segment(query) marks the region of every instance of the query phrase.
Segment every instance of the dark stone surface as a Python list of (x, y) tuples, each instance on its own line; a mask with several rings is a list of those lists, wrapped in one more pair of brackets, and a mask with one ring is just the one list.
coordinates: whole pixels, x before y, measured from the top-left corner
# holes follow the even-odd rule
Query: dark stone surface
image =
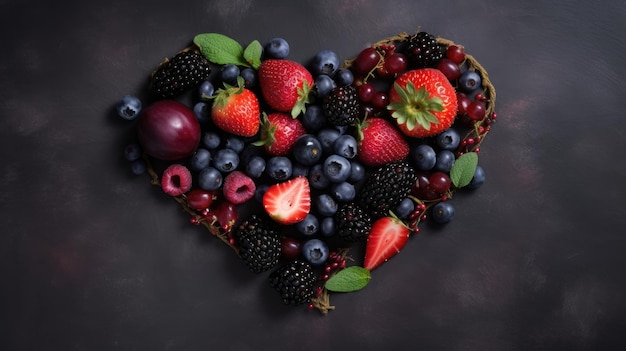
[[(0, 207), (0, 350), (314, 350), (334, 349), (369, 350), (391, 349), (451, 350), (623, 350), (624, 323), (626, 188), (624, 100), (626, 68), (626, 6), (625, 2), (553, 1), (418, 1), (213, 1), (53, 2), (0, 1), (0, 120)], [(133, 129), (111, 114), (111, 105), (126, 93), (141, 93), (148, 73), (161, 60), (186, 46), (197, 32), (222, 32), (244, 43), (281, 36), (291, 42), (293, 60), (306, 61), (318, 50), (329, 48), (348, 59), (368, 43), (403, 31), (412, 32), (419, 28), (460, 43), (486, 67), (498, 91), (498, 122), (482, 147), (481, 163), (487, 171), (487, 184), (473, 195), (456, 197), (457, 219), (442, 231), (426, 227), (393, 261), (376, 271), (369, 286), (359, 293), (332, 297), (337, 309), (324, 317), (313, 311), (284, 307), (264, 282), (265, 276), (252, 276), (229, 249), (199, 228), (189, 225), (187, 217), (145, 177), (131, 176), (121, 152)]]

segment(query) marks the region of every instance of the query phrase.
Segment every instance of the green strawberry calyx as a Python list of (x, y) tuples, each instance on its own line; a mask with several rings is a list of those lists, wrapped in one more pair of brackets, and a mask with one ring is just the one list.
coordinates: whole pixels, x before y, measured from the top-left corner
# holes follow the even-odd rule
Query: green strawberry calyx
[(258, 146), (266, 146), (271, 147), (272, 144), (276, 142), (275, 133), (277, 129), (277, 125), (271, 124), (266, 113), (264, 112), (262, 113), (261, 128), (261, 135), (260, 139), (252, 143), (253, 145)]
[(235, 95), (242, 93), (244, 89), (245, 81), (240, 75), (237, 79), (237, 86), (233, 86), (224, 82), (224, 87), (217, 90), (216, 94), (210, 97), (210, 98), (214, 99), (214, 106), (220, 108), (226, 106), (229, 102), (230, 98)]
[(392, 115), (400, 125), (405, 124), (408, 130), (412, 130), (419, 126), (426, 130), (430, 130), (431, 124), (439, 124), (439, 119), (435, 116), (434, 112), (441, 112), (444, 110), (442, 98), (435, 96), (431, 96), (423, 85), (418, 91), (412, 82), (408, 82), (404, 88), (397, 83), (394, 83), (394, 88), (400, 97), (400, 101), (394, 102), (388, 105), (387, 109), (393, 111)]
[(295, 104), (291, 110), (291, 114), (292, 118), (297, 118), (301, 114), (306, 113), (306, 105), (311, 102), (310, 97), (311, 87), (307, 80), (303, 79), (302, 86), (297, 88), (298, 99)]

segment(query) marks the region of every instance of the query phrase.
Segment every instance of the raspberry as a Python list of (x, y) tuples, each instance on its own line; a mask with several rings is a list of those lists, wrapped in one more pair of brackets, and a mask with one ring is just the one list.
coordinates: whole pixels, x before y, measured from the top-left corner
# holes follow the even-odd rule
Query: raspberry
[(162, 188), (165, 193), (172, 196), (178, 196), (183, 194), (187, 192), (191, 189), (192, 185), (192, 176), (190, 172), (184, 165), (178, 164), (173, 164), (164, 170), (161, 181)]
[(256, 189), (254, 181), (241, 171), (234, 171), (225, 176), (223, 187), (223, 194), (226, 199), (234, 204), (240, 204), (246, 202), (254, 196)]

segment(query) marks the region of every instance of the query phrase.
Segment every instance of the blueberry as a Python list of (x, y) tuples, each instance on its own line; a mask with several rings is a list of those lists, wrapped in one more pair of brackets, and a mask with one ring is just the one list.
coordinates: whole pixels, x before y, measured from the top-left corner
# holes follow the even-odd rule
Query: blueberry
[(266, 58), (280, 59), (284, 59), (289, 55), (290, 49), (288, 42), (282, 38), (272, 38), (264, 47), (264, 53)]
[(221, 187), (223, 180), (222, 175), (220, 171), (213, 167), (207, 167), (199, 172), (197, 178), (198, 186), (202, 189), (209, 191), (217, 190)]
[(448, 128), (448, 129), (444, 131), (438, 135), (435, 140), (438, 147), (444, 150), (455, 150), (459, 146), (461, 137), (459, 133), (456, 129), (452, 128)]
[(124, 156), (127, 161), (134, 161), (142, 157), (142, 149), (140, 145), (136, 143), (132, 143), (128, 145), (127, 145), (125, 149), (124, 150)]
[(279, 181), (286, 180), (290, 178), (292, 174), (292, 164), (289, 158), (282, 156), (275, 156), (268, 159), (266, 163), (266, 173), (272, 178)]
[(356, 191), (354, 185), (347, 182), (337, 183), (332, 185), (331, 190), (332, 195), (340, 202), (348, 202), (354, 200), (356, 195)]
[(350, 161), (344, 157), (337, 155), (331, 155), (325, 159), (323, 168), (324, 174), (330, 181), (334, 183), (338, 183), (343, 182), (347, 180), (351, 173), (350, 169), (351, 167)]
[(250, 177), (255, 178), (259, 178), (263, 173), (266, 167), (266, 163), (265, 159), (259, 156), (256, 156), (251, 158), (249, 162), (246, 165), (246, 172)]
[(314, 165), (320, 161), (322, 157), (322, 146), (320, 142), (314, 135), (309, 134), (305, 134), (297, 138), (292, 149), (293, 156), (297, 162), (303, 165), (308, 166)]
[(323, 241), (319, 239), (310, 239), (303, 243), (302, 248), (302, 254), (303, 258), (311, 264), (316, 266), (324, 264), (327, 260), (329, 256), (329, 248), (327, 244)]
[(230, 63), (228, 64), (224, 64), (221, 68), (219, 74), (219, 79), (224, 83), (228, 84), (232, 86), (237, 86), (237, 79), (240, 74), (240, 68), (234, 64)]
[(443, 172), (448, 173), (451, 169), (455, 161), (456, 157), (452, 151), (448, 150), (442, 150), (437, 153), (436, 158), (436, 162), (434, 168), (434, 170)]
[(208, 149), (212, 150), (216, 149), (220, 146), (221, 140), (220, 135), (215, 132), (209, 131), (204, 133), (202, 141), (203, 145)]
[(351, 163), (350, 174), (348, 180), (350, 183), (355, 184), (365, 179), (366, 171), (365, 173), (365, 168), (361, 162), (355, 160), (351, 160), (350, 163)]
[(207, 80), (203, 81), (198, 88), (198, 93), (200, 102), (201, 101), (206, 102), (210, 101), (215, 92), (215, 88), (212, 82)]
[(257, 79), (257, 75), (255, 70), (251, 68), (247, 67), (243, 69), (242, 69), (240, 73), (241, 76), (244, 80), (244, 84), (245, 88), (251, 89), (255, 87), (256, 85)]
[(335, 154), (342, 156), (348, 159), (352, 159), (357, 156), (357, 152), (358, 144), (356, 138), (349, 134), (343, 134), (337, 138), (333, 144), (333, 149)]
[(245, 146), (243, 139), (236, 136), (231, 135), (226, 138), (224, 146), (226, 148), (231, 149), (237, 153), (238, 154), (240, 154), (243, 150)]
[(350, 69), (342, 68), (337, 71), (337, 72), (335, 76), (336, 84), (340, 86), (346, 86), (351, 85), (354, 81), (354, 75), (353, 73)]
[(319, 229), (319, 222), (317, 217), (313, 214), (309, 213), (303, 220), (299, 222), (295, 225), (298, 232), (304, 235), (311, 236), (317, 233)]
[(270, 186), (271, 185), (265, 184), (257, 184), (256, 187), (254, 197), (257, 202), (262, 203), (263, 203), (263, 197), (265, 193)]
[(199, 171), (209, 166), (211, 158), (211, 154), (209, 150), (203, 148), (199, 148), (193, 155), (190, 160), (190, 168), (195, 171)]
[(477, 166), (472, 179), (468, 186), (469, 189), (476, 189), (483, 185), (485, 181), (485, 174), (484, 170), (481, 166)]
[(334, 235), (336, 231), (336, 227), (334, 217), (327, 217), (323, 218), (320, 224), (320, 228), (319, 232), (324, 236), (326, 237), (330, 237)]
[(323, 169), (323, 164), (319, 163), (311, 167), (308, 174), (309, 183), (312, 188), (320, 190), (328, 188), (330, 185), (330, 181), (325, 175)]
[(315, 76), (323, 74), (331, 76), (340, 68), (339, 59), (337, 55), (334, 51), (328, 50), (321, 50), (314, 56), (311, 65), (311, 73)]
[(458, 87), (462, 92), (470, 94), (478, 90), (481, 86), (481, 82), (482, 80), (480, 75), (476, 72), (471, 70), (466, 70), (468, 71), (463, 72), (458, 79)]
[(142, 159), (137, 159), (131, 162), (131, 170), (133, 174), (138, 175), (144, 174), (147, 170), (147, 166), (144, 160)]
[(296, 163), (291, 165), (293, 169), (292, 172), (292, 177), (303, 176), (308, 177), (309, 171), (309, 167)]
[(210, 114), (211, 108), (207, 102), (201, 101), (196, 103), (193, 107), (193, 111), (199, 123), (204, 124), (210, 121), (211, 119)]
[(432, 209), (431, 217), (436, 223), (441, 224), (445, 224), (449, 222), (453, 219), (455, 214), (455, 210), (453, 206), (449, 202), (445, 201), (446, 202), (440, 202), (433, 206)]
[(116, 111), (119, 116), (126, 120), (133, 120), (137, 118), (141, 112), (142, 106), (140, 99), (134, 96), (128, 95), (124, 95), (118, 102), (116, 106)]
[(327, 119), (320, 105), (309, 105), (306, 110), (302, 117), (301, 123), (306, 130), (310, 133), (316, 133), (324, 127), (327, 123)]
[(334, 153), (334, 143), (341, 135), (340, 131), (334, 128), (324, 128), (318, 132), (317, 137), (321, 144), (323, 152), (329, 155)]
[(421, 144), (416, 147), (413, 150), (412, 156), (414, 165), (417, 169), (425, 171), (430, 170), (435, 166), (436, 162), (436, 153), (433, 148), (429, 145), (425, 144)]
[(229, 172), (233, 171), (238, 167), (239, 163), (239, 156), (234, 150), (225, 148), (217, 151), (214, 156), (213, 164), (215, 168), (222, 172)]
[(338, 204), (331, 195), (327, 194), (321, 194), (315, 197), (315, 205), (318, 212), (321, 216), (333, 216), (337, 212), (338, 208)]
[(415, 204), (413, 200), (409, 198), (404, 198), (398, 205), (393, 212), (398, 218), (402, 219), (406, 219), (415, 209)]
[(314, 90), (318, 98), (325, 98), (336, 86), (335, 82), (330, 76), (323, 74), (316, 76), (314, 83)]

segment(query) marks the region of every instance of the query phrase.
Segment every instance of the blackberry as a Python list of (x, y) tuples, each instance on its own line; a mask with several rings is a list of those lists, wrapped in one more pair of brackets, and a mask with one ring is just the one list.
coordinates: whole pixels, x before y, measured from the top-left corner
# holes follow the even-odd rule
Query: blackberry
[(314, 294), (314, 286), (317, 279), (314, 273), (312, 266), (308, 263), (301, 260), (294, 260), (280, 267), (269, 275), (269, 280), (270, 286), (278, 291), (284, 304), (295, 305), (306, 303), (310, 301)]
[(201, 54), (193, 50), (189, 50), (178, 53), (171, 59), (164, 61), (153, 74), (150, 89), (155, 94), (163, 98), (169, 98), (180, 94), (199, 85), (208, 78), (211, 71), (211, 67), (208, 60)]
[(414, 185), (417, 178), (415, 170), (407, 162), (401, 161), (386, 164), (377, 168), (370, 173), (358, 197), (357, 202), (360, 205), (369, 213), (376, 218), (387, 216), (390, 210), (395, 209), (400, 203), (409, 193)]
[(333, 89), (324, 100), (323, 105), (323, 111), (330, 123), (339, 126), (345, 126), (354, 124), (359, 115), (359, 101), (356, 89), (352, 85), (346, 86), (339, 86)]
[(271, 222), (267, 221), (256, 215), (251, 215), (248, 219), (242, 222), (234, 234), (234, 238), (239, 249), (240, 257), (244, 260), (251, 272), (258, 273), (266, 271), (274, 267), (279, 261), (281, 254), (281, 240), (276, 229)]
[(344, 204), (340, 207), (335, 215), (336, 228), (338, 236), (349, 242), (353, 242), (365, 239), (370, 231), (372, 224), (372, 217), (360, 206), (352, 201)]
[(418, 68), (435, 67), (442, 58), (444, 53), (443, 49), (437, 42), (436, 38), (432, 35), (425, 32), (418, 32), (418, 33), (409, 37), (406, 44), (405, 50), (405, 54), (410, 64)]

